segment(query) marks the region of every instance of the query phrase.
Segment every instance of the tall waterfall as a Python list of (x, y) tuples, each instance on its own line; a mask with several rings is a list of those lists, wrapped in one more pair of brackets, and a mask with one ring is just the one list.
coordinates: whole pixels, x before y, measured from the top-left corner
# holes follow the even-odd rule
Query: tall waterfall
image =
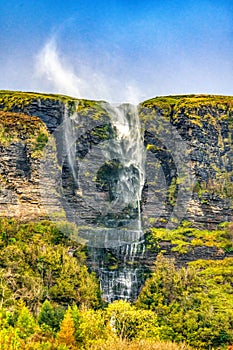
[[(145, 153), (143, 135), (136, 106), (128, 104), (123, 104), (117, 107), (111, 105), (103, 102), (102, 107), (110, 117), (114, 135), (113, 139), (109, 140), (108, 145), (104, 150), (106, 158), (115, 164), (115, 172), (110, 180), (108, 189), (111, 193), (109, 197), (111, 214), (111, 221), (115, 220), (116, 222), (112, 227), (108, 224), (107, 229), (116, 237), (115, 242), (118, 240), (118, 244), (115, 245), (105, 241), (106, 246), (100, 248), (96, 247), (89, 247), (89, 256), (90, 264), (99, 277), (103, 296), (106, 301), (111, 302), (116, 299), (120, 299), (131, 300), (137, 298), (137, 293), (141, 285), (141, 280), (142, 270), (135, 261), (143, 258), (145, 247), (143, 240), (141, 204), (142, 199), (142, 195), (145, 179)], [(77, 127), (78, 119), (77, 112), (71, 116), (66, 110), (65, 119), (64, 142), (66, 150), (66, 158), (76, 186), (78, 183), (78, 158), (75, 139), (75, 128)], [(96, 228), (92, 227), (92, 232), (102, 231), (100, 227)], [(124, 238), (121, 242), (122, 232)], [(120, 215), (120, 223), (117, 222)], [(106, 228), (103, 227), (104, 232)]]
[(115, 200), (114, 204), (122, 207), (128, 206), (137, 210), (137, 217), (136, 224), (129, 223), (130, 229), (127, 231), (129, 236), (127, 241), (132, 243), (126, 244), (123, 242), (119, 246), (108, 249), (107, 253), (111, 255), (118, 261), (124, 261), (115, 270), (111, 270), (103, 264), (99, 269), (100, 280), (103, 297), (106, 301), (111, 302), (116, 299), (120, 299), (131, 300), (136, 298), (141, 284), (141, 270), (134, 261), (136, 257), (140, 258), (144, 255), (145, 245), (140, 239), (142, 235), (142, 223), (141, 206), (142, 192), (145, 180), (145, 152), (143, 140), (143, 135), (136, 106), (125, 104), (115, 107), (105, 103), (104, 108), (110, 115), (116, 134), (109, 151), (112, 159), (118, 159), (122, 167), (118, 180), (114, 185)]
[[(68, 107), (65, 107), (64, 114), (64, 144), (64, 152), (66, 157), (67, 155), (67, 159), (74, 181), (76, 185), (78, 182), (78, 176), (76, 162), (76, 138), (74, 124), (74, 120), (76, 123), (78, 116), (76, 112), (75, 112), (71, 114), (69, 111)], [(76, 104), (75, 107), (77, 107)]]
[(121, 208), (128, 205), (138, 209), (138, 230), (141, 231), (141, 207), (140, 203), (142, 195), (142, 192), (145, 180), (145, 152), (143, 140), (143, 135), (141, 131), (141, 127), (138, 114), (137, 107), (130, 104), (123, 104), (117, 107), (115, 107), (109, 104), (102, 105), (109, 114), (116, 133), (115, 137), (109, 150), (111, 159), (117, 159), (122, 167), (118, 174), (118, 179), (115, 183), (112, 190), (115, 193), (114, 206), (120, 206)]

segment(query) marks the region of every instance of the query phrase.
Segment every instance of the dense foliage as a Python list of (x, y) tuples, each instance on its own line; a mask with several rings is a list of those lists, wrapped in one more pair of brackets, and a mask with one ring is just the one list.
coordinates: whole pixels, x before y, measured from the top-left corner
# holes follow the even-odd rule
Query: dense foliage
[(177, 350), (204, 349), (226, 349), (233, 341), (233, 258), (228, 258), (223, 261), (198, 261), (190, 263), (187, 268), (177, 268), (172, 260), (167, 259), (159, 253), (153, 272), (146, 282), (135, 304), (131, 304), (125, 301), (116, 301), (108, 305), (102, 303), (97, 280), (94, 274), (89, 273), (85, 264), (85, 250), (83, 246), (67, 238), (49, 221), (21, 223), (14, 220), (0, 219), (0, 228), (0, 348), (4, 350), (32, 349), (51, 350), (84, 349), (101, 350), (113, 349)]
[(32, 222), (21, 224), (14, 220), (1, 219), (0, 222), (0, 290), (0, 307), (14, 308), (18, 300), (24, 301), (33, 313), (38, 313), (41, 303), (47, 299), (65, 306), (73, 303), (77, 303), (77, 305), (96, 308), (100, 306), (101, 301), (99, 289), (97, 281), (93, 274), (89, 274), (85, 265), (85, 255), (84, 248), (77, 243), (64, 237), (54, 224), (48, 221), (43, 221), (35, 223)]
[(157, 316), (162, 338), (178, 341), (185, 341), (189, 344), (199, 348), (206, 348), (217, 347), (233, 341), (233, 258), (227, 258), (224, 262), (206, 261), (192, 262), (188, 268), (177, 269), (172, 260), (168, 260), (159, 254), (156, 263), (155, 271), (150, 279), (148, 279), (137, 301), (137, 307), (154, 311)]
[(159, 242), (164, 241), (170, 242), (173, 246), (172, 251), (184, 254), (189, 252), (193, 252), (195, 247), (199, 247), (203, 246), (208, 247), (215, 247), (227, 253), (233, 252), (233, 224), (228, 222), (223, 223), (219, 224), (217, 229), (210, 231), (206, 229), (198, 229), (192, 226), (192, 222), (184, 221), (178, 228), (171, 230), (164, 228), (152, 228), (148, 236), (148, 241), (155, 247), (157, 246), (159, 249)]

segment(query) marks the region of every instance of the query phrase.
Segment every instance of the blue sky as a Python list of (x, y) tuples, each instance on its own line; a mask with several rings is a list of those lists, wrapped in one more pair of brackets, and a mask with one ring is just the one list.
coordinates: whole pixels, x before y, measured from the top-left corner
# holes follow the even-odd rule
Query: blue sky
[(150, 1), (76, 0), (42, 0), (28, 1), (0, 0), (0, 89), (10, 89), (28, 91), (55, 92), (93, 99), (104, 99), (114, 102), (138, 102), (148, 98), (160, 95), (198, 93), (207, 93), (233, 95), (233, 1), (188, 1), (178, 0)]

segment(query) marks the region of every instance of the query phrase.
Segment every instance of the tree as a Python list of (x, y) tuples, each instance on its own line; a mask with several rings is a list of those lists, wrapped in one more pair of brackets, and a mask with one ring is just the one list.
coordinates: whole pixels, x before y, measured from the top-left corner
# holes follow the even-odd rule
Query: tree
[(79, 305), (87, 308), (91, 307), (96, 308), (100, 307), (101, 304), (100, 291), (95, 275), (89, 273), (87, 267), (80, 264), (76, 258), (68, 256), (64, 251), (63, 257), (63, 261), (60, 272), (59, 276), (56, 280), (56, 284), (53, 285), (49, 290), (49, 294), (52, 299), (56, 301), (65, 305), (74, 303), (78, 303)]
[(147, 309), (154, 311), (158, 316), (158, 321), (162, 339), (169, 339), (175, 341), (185, 341), (192, 346), (200, 348), (209, 348), (229, 343), (233, 340), (233, 322), (232, 299), (233, 288), (231, 284), (227, 281), (213, 278), (213, 273), (208, 265), (208, 273), (204, 273), (203, 266), (199, 268), (192, 266), (186, 268), (176, 269), (173, 262), (166, 259), (160, 255), (156, 263), (156, 268), (150, 279), (148, 279), (138, 298), (137, 307)]
[(40, 326), (44, 325), (48, 326), (51, 330), (56, 331), (58, 331), (61, 321), (63, 320), (65, 311), (63, 310), (65, 309), (60, 306), (51, 306), (53, 305), (49, 302), (51, 301), (46, 300), (43, 304), (40, 312), (38, 318), (38, 322)]
[(60, 330), (57, 335), (58, 341), (65, 344), (66, 345), (71, 349), (73, 349), (75, 346), (75, 331), (74, 322), (72, 318), (71, 311), (70, 307), (69, 307), (65, 314), (65, 315), (60, 327)]
[(120, 300), (114, 302), (108, 306), (107, 312), (112, 330), (120, 339), (130, 339), (128, 340), (137, 339), (141, 339), (150, 338), (159, 339), (159, 330), (156, 316), (154, 312), (150, 310), (140, 310), (136, 309), (136, 307), (125, 301)]
[(75, 330), (75, 337), (76, 343), (80, 338), (80, 324), (81, 320), (80, 311), (76, 304), (74, 304), (71, 309), (71, 313), (74, 324)]
[(78, 334), (78, 341), (83, 345), (85, 349), (89, 350), (92, 345), (98, 342), (106, 342), (110, 338), (114, 336), (112, 332), (110, 327), (107, 326), (107, 321), (105, 312), (101, 310), (85, 309), (81, 309), (80, 312), (80, 322)]
[(19, 314), (18, 319), (16, 325), (19, 329), (19, 334), (22, 339), (26, 339), (27, 338), (34, 333), (36, 326), (35, 320), (26, 306), (23, 306)]
[(0, 349), (3, 350), (20, 350), (22, 349), (23, 341), (20, 337), (18, 328), (8, 327), (10, 328), (5, 328), (1, 330), (0, 331)]
[(54, 322), (55, 324), (54, 315), (54, 309), (50, 302), (47, 300), (46, 299), (42, 306), (41, 310), (38, 317), (38, 321), (39, 325), (43, 325), (44, 324), (48, 326), (52, 329), (54, 328)]

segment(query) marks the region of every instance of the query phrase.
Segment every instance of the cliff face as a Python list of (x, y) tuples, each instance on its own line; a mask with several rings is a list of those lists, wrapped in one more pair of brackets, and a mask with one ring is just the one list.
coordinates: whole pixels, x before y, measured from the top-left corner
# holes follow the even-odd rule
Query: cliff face
[[(181, 210), (186, 211), (185, 218), (201, 227), (213, 228), (220, 222), (232, 220), (233, 176), (233, 145), (232, 141), (233, 131), (233, 101), (232, 97), (214, 96), (180, 96), (157, 98), (142, 103), (140, 107), (141, 118), (145, 125), (145, 142), (148, 152), (152, 154), (152, 161), (154, 158), (154, 167), (158, 166), (157, 159), (162, 166), (165, 177), (167, 196), (164, 194), (165, 201), (162, 215), (155, 225), (159, 225), (163, 221), (169, 220), (169, 214), (174, 210), (175, 202), (178, 197), (180, 188), (182, 184), (182, 170), (188, 171), (188, 176), (184, 177), (184, 181), (189, 181), (188, 177), (192, 178), (191, 189), (186, 188), (189, 198), (189, 204), (185, 203), (182, 207), (182, 201), (185, 197), (181, 198), (180, 203)], [(156, 181), (149, 185), (161, 195), (162, 187), (156, 186)], [(168, 142), (171, 135), (178, 140), (172, 143)], [(179, 175), (179, 162), (188, 166), (182, 168)], [(149, 208), (147, 217), (153, 217), (153, 213)], [(176, 158), (177, 152), (181, 154), (182, 159)], [(164, 129), (168, 128), (167, 133)]]
[[(202, 227), (214, 228), (219, 223), (225, 221), (232, 221), (233, 172), (232, 166), (233, 162), (233, 98), (218, 96), (176, 96), (157, 98), (141, 103), (139, 107), (140, 118), (144, 129), (144, 138), (148, 156), (146, 181), (143, 192), (143, 200), (142, 209), (146, 225), (158, 226), (164, 226), (170, 221), (175, 223), (182, 217)], [(41, 202), (39, 190), (39, 170), (45, 144), (49, 135), (63, 122), (66, 110), (77, 110), (92, 128), (81, 133), (77, 143), (78, 147), (77, 156), (84, 159), (92, 147), (99, 144), (104, 139), (111, 137), (111, 133), (105, 125), (109, 126), (109, 117), (98, 102), (71, 99), (65, 96), (47, 95), (2, 91), (0, 95), (0, 115), (1, 127), (0, 144), (1, 156), (0, 175), (1, 179), (0, 200), (0, 216), (14, 216), (24, 219), (46, 216), (46, 213)], [(62, 170), (62, 186), (69, 203), (74, 202), (75, 209), (81, 211), (92, 220), (96, 220), (98, 214), (95, 210), (94, 195), (92, 206), (87, 208), (84, 198), (80, 195), (65, 161)], [(187, 178), (182, 178), (182, 168), (177, 157), (177, 153), (184, 155), (183, 162), (188, 168), (189, 174), (192, 178), (192, 183), (182, 185), (182, 181), (188, 182)], [(55, 134), (57, 148), (60, 148), (60, 141)], [(174, 144), (170, 143), (172, 137), (178, 141)], [(178, 196), (183, 186), (183, 195)], [(177, 148), (175, 155), (173, 147)]]
[(39, 186), (39, 182), (38, 171), (42, 154), (42, 150), (48, 139), (48, 132), (45, 126), (38, 117), (30, 117), (21, 113), (0, 112), (0, 152), (1, 156), (0, 171), (1, 186), (0, 187), (0, 216), (12, 217), (16, 217), (20, 219), (34, 219), (43, 214), (43, 208), (41, 208)]
[[(1, 179), (0, 198), (0, 216), (15, 217), (24, 220), (47, 217), (48, 213), (47, 208), (56, 215), (65, 218), (64, 210), (61, 209), (61, 198), (60, 194), (50, 190), (56, 188), (57, 184), (60, 180), (60, 167), (63, 166), (62, 173), (62, 180), (65, 194), (70, 202), (74, 201), (76, 205), (73, 179), (70, 179), (70, 175), (66, 160), (62, 165), (61, 155), (64, 139), (64, 133), (53, 133), (63, 123), (67, 109), (71, 115), (76, 107), (76, 103), (78, 103), (78, 112), (84, 117), (88, 124), (94, 123), (93, 120), (103, 118), (103, 112), (98, 103), (94, 101), (78, 100), (65, 96), (59, 95), (46, 95), (30, 93), (4, 91), (0, 92), (0, 119), (1, 127), (0, 142), (1, 158), (0, 175)], [(51, 155), (56, 175), (51, 177), (51, 173), (41, 179), (41, 166), (44, 155), (44, 146), (50, 138), (52, 145), (48, 151)], [(79, 153), (87, 153), (90, 146), (90, 142), (99, 143), (99, 136), (84, 134), (79, 147)], [(48, 196), (46, 206), (41, 197), (41, 181), (45, 181), (43, 188), (48, 190)], [(88, 213), (88, 209), (84, 205), (80, 205), (83, 211)]]

